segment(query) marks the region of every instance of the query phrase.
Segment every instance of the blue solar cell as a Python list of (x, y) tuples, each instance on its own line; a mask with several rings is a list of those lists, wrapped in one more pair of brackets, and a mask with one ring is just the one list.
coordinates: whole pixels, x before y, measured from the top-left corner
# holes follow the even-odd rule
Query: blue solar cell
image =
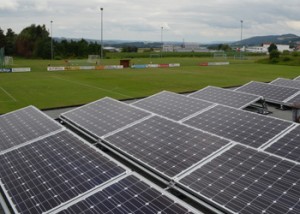
[(147, 166), (169, 179), (181, 173), (211, 155), (215, 152), (229, 144), (231, 142), (195, 129), (170, 120), (162, 118), (158, 116), (154, 116), (105, 138), (104, 141), (110, 146), (117, 149), (119, 151)]
[(284, 101), (294, 95), (298, 92), (299, 92), (299, 89), (295, 89), (281, 86), (275, 85), (259, 82), (251, 82), (247, 84), (236, 89), (236, 91), (239, 91), (257, 95), (262, 96), (264, 97), (266, 101), (274, 103), (283, 104)]
[(62, 114), (61, 118), (67, 122), (77, 127), (92, 136), (98, 139), (105, 135), (109, 133), (117, 130), (125, 126), (142, 119), (150, 115), (151, 114), (124, 103), (118, 101), (110, 98), (104, 98), (97, 101), (78, 108)]
[(300, 151), (300, 126), (298, 126), (292, 130), (287, 133), (280, 138), (276, 140), (276, 142), (272, 144), (268, 147), (265, 150), (269, 152), (289, 159), (295, 161), (300, 162), (300, 155), (299, 157)]
[(254, 95), (236, 91), (221, 88), (210, 86), (207, 87), (194, 93), (193, 93), (188, 96), (191, 97), (204, 100), (215, 103), (236, 108), (244, 108), (257, 101), (262, 99), (262, 97), (257, 95)]
[(195, 113), (205, 109), (213, 105), (213, 103), (208, 102), (192, 98), (182, 95), (171, 92), (164, 91), (133, 103), (133, 105), (146, 110), (165, 117), (178, 121)]
[(25, 213), (41, 213), (47, 211), (104, 183), (125, 173), (125, 169), (117, 164), (109, 158), (103, 155), (67, 131), (63, 131), (30, 144), (6, 153), (0, 156), (0, 177), (2, 186), (8, 198), (10, 198), (12, 206), (15, 207), (16, 212)]
[(183, 122), (186, 124), (217, 135), (240, 143), (257, 148), (269, 142), (292, 126), (294, 124), (290, 122), (278, 119), (241, 110), (219, 105), (218, 105), (202, 113), (191, 118)]
[(233, 213), (239, 213), (243, 214), (254, 213), (300, 213), (299, 201), (300, 181), (300, 165), (295, 164), (253, 149), (247, 148), (240, 145), (236, 145), (229, 150), (221, 154), (183, 178), (178, 182), (184, 187), (200, 197), (205, 198), (221, 208)]
[(8, 149), (22, 144), (28, 141), (33, 140), (37, 138), (55, 131), (62, 129), (62, 127), (56, 122), (34, 107), (30, 106), (4, 115), (0, 116), (0, 152)]
[(147, 183), (133, 175), (131, 175), (97, 192), (83, 200), (59, 212), (61, 214), (76, 214), (80, 213), (84, 214), (91, 213), (121, 213), (164, 213), (181, 214), (194, 213), (187, 206), (178, 200), (176, 201), (163, 191), (151, 186)]

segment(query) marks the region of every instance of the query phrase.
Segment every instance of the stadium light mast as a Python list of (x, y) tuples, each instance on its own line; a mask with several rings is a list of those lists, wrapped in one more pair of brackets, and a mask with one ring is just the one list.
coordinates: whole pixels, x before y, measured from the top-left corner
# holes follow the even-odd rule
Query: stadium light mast
[(103, 8), (102, 7), (100, 8), (101, 14), (101, 53), (99, 54), (101, 54), (100, 58), (103, 59)]
[(162, 58), (163, 46), (163, 27), (161, 27), (161, 56)]
[(243, 20), (239, 21), (241, 22), (241, 39), (240, 42), (241, 40), (240, 44), (241, 42), (241, 47), (242, 49), (242, 45), (243, 31)]
[(51, 33), (50, 31), (51, 35), (51, 60), (53, 60), (53, 55), (54, 57), (53, 50), (53, 37), (52, 26), (53, 22), (51, 19), (50, 24), (50, 29)]

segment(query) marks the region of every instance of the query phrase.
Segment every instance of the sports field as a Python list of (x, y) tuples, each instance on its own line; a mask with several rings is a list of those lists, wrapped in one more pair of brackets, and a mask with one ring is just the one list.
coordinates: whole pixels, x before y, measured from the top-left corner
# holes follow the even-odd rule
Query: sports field
[[(132, 63), (136, 64), (161, 63), (180, 63), (182, 67), (174, 68), (160, 68), (86, 71), (63, 71), (49, 72), (45, 69), (50, 62), (53, 65), (64, 65), (65, 61), (61, 60), (51, 62), (48, 60), (22, 60), (14, 59), (14, 67), (31, 67), (33, 72), (23, 73), (0, 73), (0, 114), (8, 112), (29, 105), (34, 105), (41, 109), (69, 106), (84, 104), (101, 98), (107, 96), (119, 99), (127, 99), (147, 96), (163, 90), (167, 90), (175, 92), (184, 92), (198, 90), (208, 85), (224, 87), (242, 85), (252, 80), (263, 81), (270, 81), (278, 77), (293, 78), (300, 75), (300, 67), (259, 64), (255, 63), (255, 59), (242, 60), (229, 60), (231, 65), (223, 66), (216, 66), (202, 67), (197, 65), (201, 62), (214, 61), (229, 61), (224, 59), (200, 58), (157, 58), (151, 59), (147, 59), (133, 59)], [(120, 60), (111, 60), (107, 59), (102, 63), (108, 65), (118, 65)], [(82, 65), (86, 64), (86, 59), (82, 60), (74, 60), (68, 63)]]

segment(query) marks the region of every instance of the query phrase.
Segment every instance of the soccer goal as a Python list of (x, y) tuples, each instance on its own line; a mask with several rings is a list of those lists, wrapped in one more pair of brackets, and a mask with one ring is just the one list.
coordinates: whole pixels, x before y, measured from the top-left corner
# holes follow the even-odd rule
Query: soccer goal
[(13, 57), (9, 56), (5, 56), (4, 59), (4, 65), (7, 66), (12, 66), (13, 64)]
[(87, 62), (89, 63), (96, 64), (100, 64), (100, 55), (88, 55), (88, 59)]
[(4, 48), (0, 48), (0, 68), (3, 68), (4, 66), (4, 61), (5, 63), (4, 56)]
[(213, 58), (218, 58), (227, 59), (227, 54), (223, 52), (217, 52), (213, 54)]

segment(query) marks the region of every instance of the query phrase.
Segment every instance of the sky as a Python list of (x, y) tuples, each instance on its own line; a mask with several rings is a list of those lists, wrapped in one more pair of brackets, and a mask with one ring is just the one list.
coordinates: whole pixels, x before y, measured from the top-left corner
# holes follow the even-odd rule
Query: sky
[(128, 1), (120, 0), (81, 0), (77, 1), (71, 0), (1, 0), (0, 5), (0, 28), (6, 32), (9, 27), (18, 34), (23, 29), (33, 24), (38, 25), (46, 25), (46, 28), (51, 32), (51, 22), (52, 20), (52, 37), (80, 38), (93, 39), (101, 39), (101, 13), (100, 8), (103, 7), (103, 40), (110, 40), (159, 41), (179, 41), (205, 43), (220, 41), (238, 41), (242, 38), (249, 38), (254, 36), (277, 35), (292, 33), (300, 36), (300, 0), (192, 0), (132, 0)]

